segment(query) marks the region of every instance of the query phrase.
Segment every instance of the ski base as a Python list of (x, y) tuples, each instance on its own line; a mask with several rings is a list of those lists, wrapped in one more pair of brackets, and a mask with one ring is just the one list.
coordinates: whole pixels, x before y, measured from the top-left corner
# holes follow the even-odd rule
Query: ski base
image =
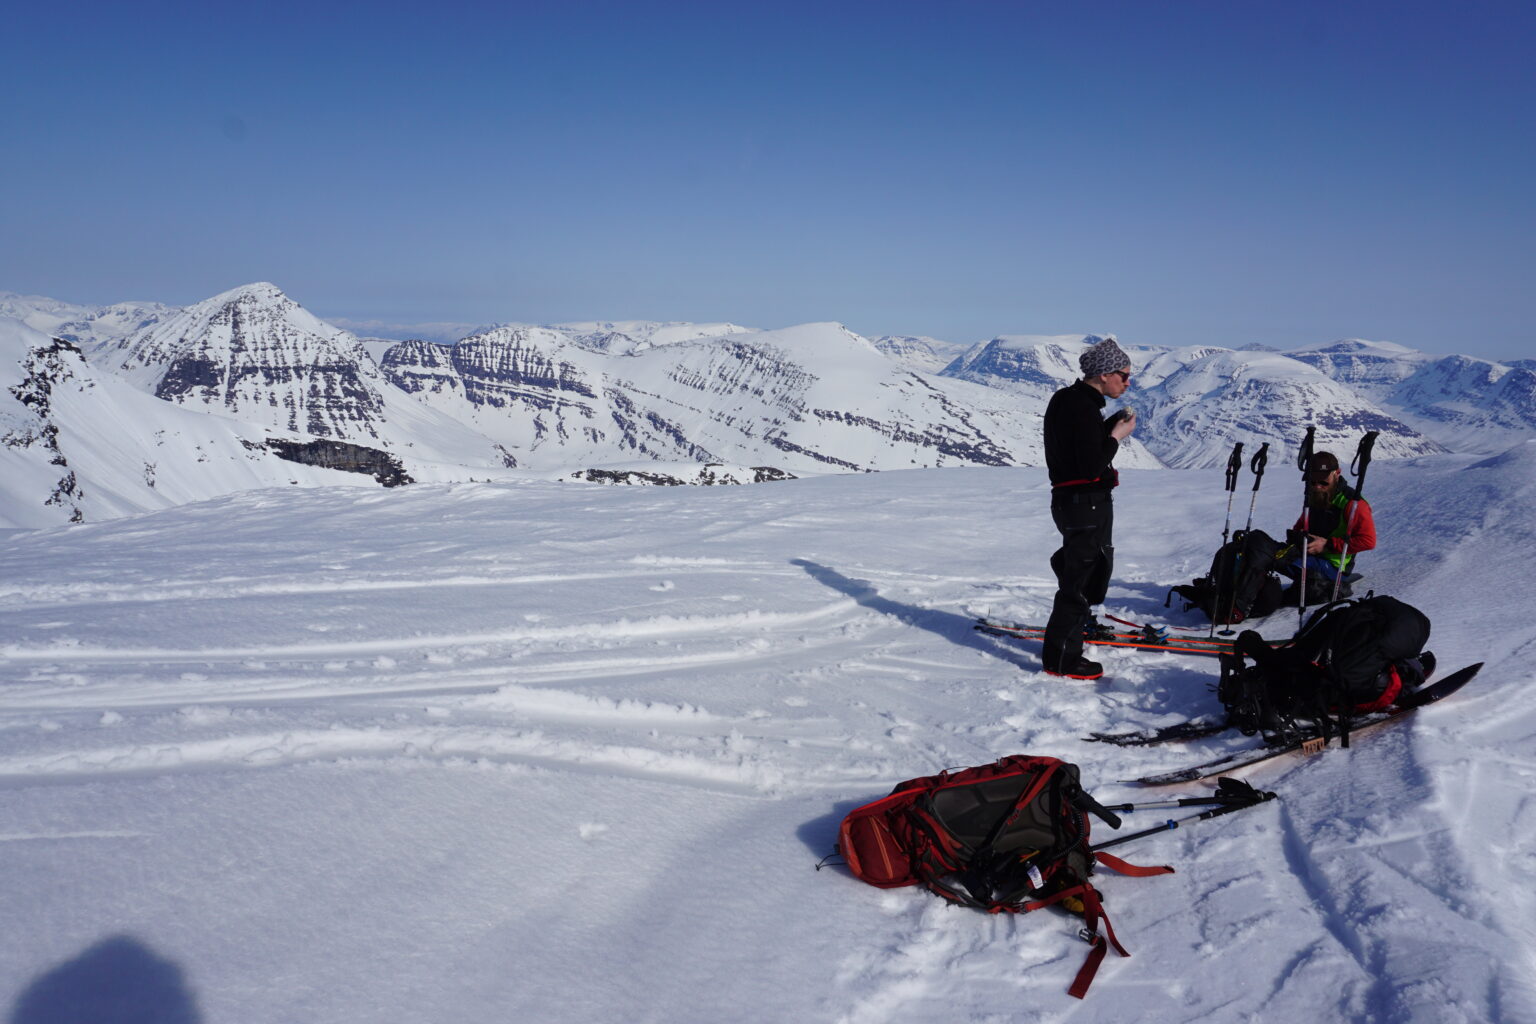
[(1154, 745), (1167, 742), (1180, 742), (1203, 738), (1225, 731), (1230, 727), (1224, 721), (1188, 721), (1151, 731), (1114, 733), (1092, 732), (1084, 739), (1089, 742), (1098, 742), (1125, 747)]

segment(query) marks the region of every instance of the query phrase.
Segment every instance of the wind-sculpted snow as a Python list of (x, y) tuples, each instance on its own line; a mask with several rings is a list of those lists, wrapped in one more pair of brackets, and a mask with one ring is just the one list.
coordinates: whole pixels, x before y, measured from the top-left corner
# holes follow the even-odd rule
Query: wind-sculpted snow
[[(1536, 625), (1516, 595), (1536, 570), (1536, 442), (1488, 459), (1443, 455), (1378, 464), (1369, 483), (1382, 543), (1359, 562), (1368, 585), (1425, 609), (1441, 666), (1488, 663), (1466, 691), (1351, 745), (1250, 770), (1247, 777), (1280, 800), (1116, 849), (1134, 862), (1175, 864), (1174, 876), (1097, 879), (1131, 959), (1108, 958), (1085, 1004), (1064, 991), (1085, 952), (1076, 919), (1053, 911), (999, 918), (952, 908), (925, 891), (868, 888), (834, 865), (817, 872), (844, 813), (908, 778), (1024, 751), (1067, 758), (1106, 803), (1202, 794), (1203, 784), (1150, 792), (1121, 781), (1251, 743), (1235, 734), (1152, 748), (1110, 748), (1081, 737), (1218, 714), (1213, 661), (1165, 653), (1108, 649), (1105, 683), (1064, 682), (1041, 675), (1037, 648), (975, 633), (975, 615), (1041, 622), (1051, 604), (1049, 489), (1042, 469), (988, 468), (829, 476), (736, 488), (579, 487), (555, 482), (423, 484), (393, 490), (291, 489), (234, 494), (95, 525), (0, 535), (0, 913), (0, 1001), (20, 1007), (57, 971), (87, 964), (101, 943), (123, 934), (178, 970), (205, 1020), (632, 1021), (1266, 1020), (1503, 1022), (1535, 1019), (1536, 815), (1533, 811)], [(1116, 494), (1116, 571), (1107, 610), (1136, 621), (1192, 622), (1162, 607), (1166, 588), (1206, 568), (1226, 502), (1219, 470), (1130, 471)], [(1268, 481), (1259, 493), (1255, 524), (1275, 531), (1294, 517), (1295, 488)], [(1256, 624), (1268, 636), (1286, 636), (1297, 619), (1288, 611)], [(1148, 828), (1171, 813), (1129, 814), (1126, 828)]]

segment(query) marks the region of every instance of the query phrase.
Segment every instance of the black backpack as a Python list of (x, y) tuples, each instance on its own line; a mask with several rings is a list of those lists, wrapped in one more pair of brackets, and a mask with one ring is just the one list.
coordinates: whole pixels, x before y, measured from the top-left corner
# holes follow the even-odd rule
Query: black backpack
[(1176, 593), (1185, 600), (1185, 611), (1197, 606), (1216, 624), (1233, 624), (1271, 614), (1281, 606), (1283, 586), (1272, 572), (1286, 546), (1258, 530), (1236, 532), (1232, 540), (1219, 549), (1206, 576), (1172, 588), (1169, 598)]
[(1222, 655), (1222, 677), (1217, 691), (1232, 724), (1248, 735), (1258, 732), (1284, 737), (1298, 731), (1297, 719), (1310, 720), (1326, 737), (1333, 734), (1332, 718), (1338, 717), (1340, 731), (1347, 729), (1347, 717), (1384, 710), (1424, 681), (1433, 668), (1433, 656), (1424, 651), (1432, 627), (1427, 617), (1414, 607), (1389, 596), (1370, 596), (1327, 605), (1313, 613), (1288, 647), (1276, 649), (1250, 629), (1239, 636), (1232, 655)]

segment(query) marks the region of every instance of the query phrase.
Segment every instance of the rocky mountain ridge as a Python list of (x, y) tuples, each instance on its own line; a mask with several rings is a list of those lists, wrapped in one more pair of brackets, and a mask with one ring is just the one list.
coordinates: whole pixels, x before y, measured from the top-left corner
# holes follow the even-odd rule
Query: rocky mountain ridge
[[(1077, 378), (1076, 355), (1100, 335), (1006, 335), (970, 347), (914, 336), (863, 337), (836, 323), (763, 330), (730, 323), (616, 321), (492, 327), (451, 343), (364, 341), (310, 314), (272, 285), (258, 282), (182, 309), (149, 302), (93, 308), (0, 293), (0, 317), (11, 324), (6, 373), (13, 395), (53, 336), (73, 350), (48, 350), (72, 367), (60, 387), (112, 394), (122, 416), (159, 424), (168, 409), (187, 413), (152, 431), (119, 431), (105, 447), (87, 438), (114, 435), (114, 422), (83, 414), (74, 403), (45, 424), (13, 402), (1, 455), (27, 452), (26, 488), (6, 488), (0, 499), (32, 508), (61, 493), (43, 522), (159, 506), (171, 490), (191, 496), (225, 492), (235, 479), (255, 486), (348, 476), (348, 482), (477, 479), (508, 475), (640, 481), (644, 464), (758, 467), (717, 480), (954, 465), (1027, 465), (1040, 463), (1040, 417), (1051, 392)], [(1142, 425), (1119, 459), (1123, 468), (1221, 465), (1234, 440), (1272, 444), (1276, 456), (1313, 424), (1321, 444), (1349, 450), (1364, 430), (1379, 430), (1378, 458), (1410, 457), (1444, 450), (1493, 451), (1536, 433), (1536, 364), (1499, 364), (1463, 356), (1436, 357), (1387, 343), (1352, 339), (1296, 352), (1130, 346), (1134, 382), (1125, 400), (1139, 410)], [(104, 484), (101, 466), (75, 472), (74, 492), (115, 498), (69, 502), (61, 465), (82, 448), (116, 447), (122, 464), (140, 465), (138, 485)], [(189, 465), (171, 472), (160, 449), (176, 433), (205, 438)], [(211, 489), (194, 481), (213, 461), (227, 467), (254, 459), (269, 469), (235, 472)], [(666, 471), (657, 475), (696, 483), (709, 474)]]

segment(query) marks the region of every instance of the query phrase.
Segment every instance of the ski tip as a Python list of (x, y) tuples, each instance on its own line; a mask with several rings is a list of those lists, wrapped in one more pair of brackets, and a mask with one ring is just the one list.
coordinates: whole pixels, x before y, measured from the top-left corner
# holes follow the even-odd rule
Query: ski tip
[(1485, 663), (1477, 662), (1441, 678), (1430, 682), (1414, 694), (1410, 702), (1402, 706), (1409, 708), (1421, 707), (1435, 702), (1457, 691), (1477, 674)]
[(1204, 777), (1199, 769), (1185, 769), (1151, 776), (1141, 777), (1135, 780), (1139, 784), (1149, 786), (1159, 786), (1194, 781)]

